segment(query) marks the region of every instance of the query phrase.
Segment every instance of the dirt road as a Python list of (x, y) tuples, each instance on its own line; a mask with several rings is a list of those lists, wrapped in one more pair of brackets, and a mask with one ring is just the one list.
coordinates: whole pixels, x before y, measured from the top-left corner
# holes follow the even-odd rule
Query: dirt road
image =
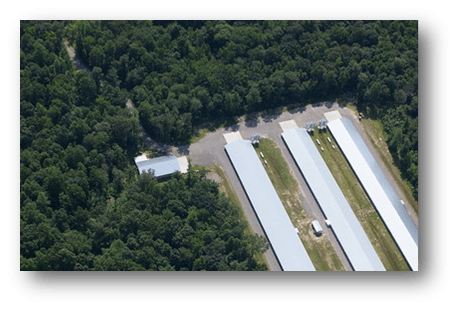
[(71, 46), (70, 45), (68, 41), (64, 39), (63, 41), (69, 55), (75, 66), (77, 70), (82, 70), (86, 71), (90, 73), (91, 72), (87, 66), (79, 60), (77, 56), (76, 55), (74, 48)]

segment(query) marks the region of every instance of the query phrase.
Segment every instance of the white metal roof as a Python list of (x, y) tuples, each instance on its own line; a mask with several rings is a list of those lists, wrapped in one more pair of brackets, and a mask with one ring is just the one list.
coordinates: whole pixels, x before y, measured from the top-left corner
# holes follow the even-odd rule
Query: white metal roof
[(250, 141), (246, 140), (236, 140), (226, 145), (225, 149), (249, 199), (278, 259), (281, 266), (284, 271), (316, 271), (306, 251), (278, 196), (276, 191), (271, 182)]
[(139, 162), (145, 161), (148, 160), (147, 156), (145, 154), (141, 154), (143, 155), (134, 158), (134, 159), (136, 163)]
[(331, 173), (310, 136), (306, 130), (301, 128), (296, 128), (283, 133), (282, 137), (315, 197), (320, 207), (328, 220), (333, 224), (332, 228), (350, 263), (354, 270), (359, 271), (386, 271), (368, 238)]
[(369, 197), (397, 244), (412, 270), (418, 271), (418, 230), (412, 221), (397, 195), (369, 150), (365, 143), (349, 119), (342, 118), (333, 121), (328, 124), (330, 130)]
[(180, 167), (179, 162), (175, 155), (169, 155), (165, 156), (159, 157), (153, 159), (138, 161), (136, 163), (140, 174), (147, 172), (151, 169), (156, 177), (160, 177), (169, 175), (177, 171), (181, 171)]

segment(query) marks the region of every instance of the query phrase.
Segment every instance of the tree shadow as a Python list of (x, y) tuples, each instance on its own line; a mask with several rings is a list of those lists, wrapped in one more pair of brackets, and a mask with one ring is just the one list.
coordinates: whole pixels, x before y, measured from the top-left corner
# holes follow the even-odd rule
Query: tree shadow
[(170, 153), (172, 149), (171, 148), (170, 146), (159, 143), (154, 141), (150, 138), (146, 132), (142, 132), (141, 135), (141, 137), (145, 145), (146, 145), (150, 148), (160, 151), (168, 153)]
[(322, 101), (312, 104), (312, 107), (320, 107), (324, 106), (330, 109), (334, 104), (334, 101)]
[(265, 123), (269, 123), (277, 119), (281, 116), (282, 113), (278, 112), (273, 114), (267, 115), (263, 117), (262, 118)]
[(254, 118), (256, 119), (253, 119), (245, 121), (244, 125), (250, 128), (253, 128), (257, 127), (259, 122), (260, 122), (259, 118)]
[(154, 142), (150, 147), (154, 149), (159, 150), (163, 152), (170, 153), (172, 152), (172, 148), (169, 146)]
[(307, 106), (303, 106), (296, 108), (291, 111), (292, 115), (294, 113), (303, 113), (307, 110)]
[(181, 155), (189, 155), (190, 153), (189, 148), (190, 150), (190, 145), (185, 145), (177, 147), (177, 152)]
[(235, 131), (239, 129), (239, 126), (236, 117), (232, 117), (228, 116), (229, 117), (217, 119), (211, 122), (207, 128), (212, 132), (220, 128), (224, 128), (226, 130), (231, 130)]
[(227, 132), (228, 130), (235, 131), (239, 130), (240, 126), (240, 125), (236, 123), (237, 124), (233, 124), (228, 126), (226, 126), (224, 128)]

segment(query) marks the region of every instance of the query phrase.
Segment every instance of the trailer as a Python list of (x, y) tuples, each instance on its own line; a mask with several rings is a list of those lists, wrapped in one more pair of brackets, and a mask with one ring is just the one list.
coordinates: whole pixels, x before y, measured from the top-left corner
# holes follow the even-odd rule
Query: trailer
[(319, 222), (317, 221), (319, 220), (314, 220), (312, 223), (312, 227), (316, 234), (316, 235), (320, 235), (322, 234), (322, 230), (323, 230)]

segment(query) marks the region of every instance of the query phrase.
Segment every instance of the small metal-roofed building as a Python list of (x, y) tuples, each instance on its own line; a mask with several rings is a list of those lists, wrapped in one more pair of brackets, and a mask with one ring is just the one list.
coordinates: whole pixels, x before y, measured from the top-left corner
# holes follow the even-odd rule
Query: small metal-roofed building
[(183, 167), (184, 164), (180, 162), (175, 155), (167, 155), (165, 156), (159, 157), (151, 159), (147, 159), (143, 156), (137, 157), (135, 158), (135, 162), (138, 168), (140, 174), (145, 173), (151, 171), (157, 178), (167, 177), (171, 175), (175, 172), (186, 172)]
[(247, 196), (257, 216), (278, 260), (280, 265), (284, 271), (316, 271), (289, 217), (258, 156), (250, 141), (246, 140), (235, 140), (225, 146), (226, 152), (244, 189)]
[(320, 208), (327, 219), (332, 225), (331, 227), (353, 269), (357, 271), (385, 271), (385, 268), (373, 247), (362, 227), (348, 203), (341, 190), (320, 154), (314, 142), (307, 131), (307, 130), (300, 128), (288, 130), (281, 135), (291, 154), (313, 194)]
[(412, 270), (418, 271), (418, 230), (411, 219), (393, 188), (381, 169), (357, 130), (349, 119), (344, 118), (340, 118), (329, 122), (328, 127), (336, 142), (343, 152), (347, 160), (360, 182), (378, 213), (385, 224)]

